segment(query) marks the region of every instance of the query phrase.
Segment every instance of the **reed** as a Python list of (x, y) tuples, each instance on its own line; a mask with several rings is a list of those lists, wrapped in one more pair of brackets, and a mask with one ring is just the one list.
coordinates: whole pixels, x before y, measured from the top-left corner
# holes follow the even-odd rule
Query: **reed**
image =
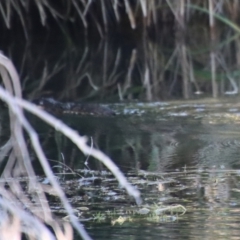
[[(149, 101), (172, 97), (176, 94), (185, 98), (189, 98), (197, 94), (204, 92), (215, 97), (227, 94), (238, 94), (239, 61), (239, 42), (238, 35), (240, 31), (238, 25), (239, 5), (237, 1), (192, 0), (188, 1), (162, 0), (147, 1), (143, 0), (131, 1), (127, 0), (97, 1), (79, 1), (75, 0), (61, 1), (57, 4), (50, 0), (29, 1), (12, 0), (0, 2), (0, 13), (6, 28), (15, 33), (20, 23), (26, 39), (32, 40), (32, 33), (37, 26), (36, 11), (39, 15), (38, 19), (44, 30), (48, 28), (50, 32), (58, 26), (67, 44), (62, 53), (56, 60), (56, 66), (47, 69), (45, 65), (37, 68), (42, 68), (42, 76), (38, 75), (33, 77), (36, 81), (33, 88), (27, 90), (31, 96), (34, 88), (35, 94), (42, 95), (41, 91), (50, 79), (59, 74), (66, 77), (69, 83), (61, 84), (68, 86), (57, 95), (62, 98), (70, 96), (74, 97), (84, 94), (83, 98), (104, 98), (108, 97), (116, 99), (135, 98), (141, 98)], [(68, 28), (74, 29), (74, 33), (84, 38), (85, 48), (79, 61), (74, 55), (77, 47), (74, 38)], [(129, 44), (129, 41), (133, 45), (128, 54), (128, 65), (123, 53), (124, 45), (118, 45), (117, 50), (111, 45), (111, 36), (116, 36), (124, 40), (124, 44)], [(91, 64), (95, 62), (91, 49), (92, 35), (99, 44), (96, 54), (102, 58), (102, 65), (100, 70), (95, 63), (94, 68)], [(134, 48), (136, 52), (135, 67), (131, 67), (131, 55)], [(83, 83), (87, 79), (88, 85), (84, 91), (79, 93), (79, 88), (83, 89)], [(70, 54), (72, 63), (70, 68), (68, 62)], [(25, 82), (25, 86), (31, 86)], [(27, 59), (23, 55), (22, 59)]]
[[(137, 203), (141, 201), (139, 192), (132, 186), (128, 182), (116, 165), (102, 152), (87, 145), (86, 138), (80, 136), (72, 129), (56, 118), (38, 108), (33, 104), (22, 99), (21, 89), (18, 75), (11, 61), (2, 54), (0, 54), (0, 72), (5, 88), (0, 87), (0, 98), (7, 103), (9, 110), (10, 124), (11, 134), (7, 142), (0, 150), (0, 162), (7, 158), (7, 162), (3, 170), (1, 178), (0, 192), (2, 197), (0, 203), (1, 207), (6, 212), (6, 219), (2, 219), (2, 223), (0, 228), (0, 232), (7, 236), (3, 239), (8, 239), (7, 231), (14, 230), (14, 235), (20, 236), (23, 231), (31, 239), (31, 234), (41, 237), (38, 239), (55, 239), (44, 224), (51, 226), (58, 239), (73, 239), (73, 235), (71, 227), (68, 223), (62, 223), (61, 226), (54, 220), (47, 200), (45, 194), (45, 187), (39, 182), (32, 166), (30, 157), (23, 132), (23, 128), (28, 135), (33, 148), (45, 173), (51, 184), (52, 190), (54, 190), (61, 201), (69, 217), (72, 224), (83, 239), (91, 239), (83, 227), (78, 221), (74, 214), (74, 212), (59, 184), (54, 176), (49, 164), (39, 142), (38, 135), (24, 116), (23, 109), (28, 111), (45, 121), (50, 125), (73, 141), (84, 154), (95, 157), (109, 168), (121, 184), (127, 191), (131, 195), (136, 199)], [(27, 180), (28, 194), (25, 193), (19, 180), (21, 176), (25, 176)], [(34, 214), (31, 215), (23, 209), (26, 208)], [(34, 198), (34, 203), (29, 200)], [(9, 220), (12, 224), (7, 224)], [(27, 226), (24, 230), (22, 226)]]

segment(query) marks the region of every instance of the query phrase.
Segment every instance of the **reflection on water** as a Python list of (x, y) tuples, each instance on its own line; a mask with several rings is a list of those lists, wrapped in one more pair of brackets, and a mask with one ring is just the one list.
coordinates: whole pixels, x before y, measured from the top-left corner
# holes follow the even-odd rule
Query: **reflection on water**
[[(110, 156), (117, 163), (119, 167), (125, 171), (134, 169), (139, 170), (157, 171), (161, 172), (184, 167), (210, 167), (214, 166), (224, 168), (236, 168), (240, 166), (239, 157), (240, 133), (238, 132), (240, 120), (239, 110), (232, 113), (231, 110), (234, 106), (238, 109), (238, 104), (220, 103), (206, 103), (202, 102), (194, 103), (184, 103), (178, 103), (134, 104), (124, 105), (122, 104), (110, 105), (110, 107), (115, 109), (118, 114), (116, 117), (82, 117), (70, 115), (60, 116), (62, 120), (82, 135), (88, 136), (90, 144), (102, 150)], [(47, 128), (45, 125), (35, 122), (41, 137), (48, 157), (57, 160), (63, 157), (59, 155), (60, 151), (64, 156), (66, 163), (71, 162), (70, 166), (74, 169), (84, 167), (84, 162), (86, 157), (81, 154), (74, 145), (60, 134), (52, 129)], [(89, 163), (90, 169), (105, 169), (98, 162), (90, 158)]]
[[(61, 119), (81, 134), (89, 136), (89, 143), (99, 148), (109, 155), (126, 174), (131, 182), (141, 191), (145, 210), (155, 204), (166, 206), (180, 204), (187, 209), (187, 213), (169, 221), (150, 221), (149, 217), (136, 221), (130, 220), (137, 208), (111, 176), (98, 177), (96, 173), (90, 173), (91, 177), (85, 175), (80, 169), (87, 168), (94, 170), (107, 170), (102, 164), (92, 158), (88, 159), (88, 166), (83, 165), (88, 157), (83, 155), (65, 138), (57, 132), (34, 119), (31, 121), (38, 131), (48, 158), (57, 162), (51, 162), (52, 166), (59, 165), (60, 160), (76, 171), (80, 171), (77, 180), (65, 177), (62, 183), (66, 192), (75, 208), (87, 206), (90, 212), (96, 214), (106, 214), (114, 209), (121, 212), (121, 216), (130, 217), (121, 224), (110, 225), (115, 216), (107, 215), (106, 220), (97, 222), (92, 220), (86, 223), (89, 232), (94, 239), (211, 239), (237, 239), (240, 233), (238, 224), (239, 220), (240, 192), (239, 180), (240, 176), (240, 158), (239, 107), (237, 103), (228, 103), (224, 101), (218, 104), (201, 102), (195, 103), (135, 104), (127, 105), (109, 105), (119, 113), (116, 117), (104, 118), (71, 116), (71, 115), (62, 116)], [(57, 173), (62, 172), (62, 168), (54, 168)], [(80, 218), (85, 220), (85, 215), (81, 212)]]

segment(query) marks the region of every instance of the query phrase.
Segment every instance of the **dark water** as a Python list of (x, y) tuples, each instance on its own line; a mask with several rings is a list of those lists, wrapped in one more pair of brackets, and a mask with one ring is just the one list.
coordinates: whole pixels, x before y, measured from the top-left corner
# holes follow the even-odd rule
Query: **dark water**
[[(239, 130), (240, 118), (240, 105), (235, 101), (224, 100), (216, 102), (208, 100), (204, 101), (187, 102), (122, 104), (108, 105), (118, 113), (117, 117), (103, 118), (70, 116), (72, 115), (59, 116), (63, 121), (81, 134), (89, 137), (89, 143), (107, 153), (126, 175), (129, 181), (141, 191), (143, 205), (138, 207), (119, 185), (103, 164), (91, 158), (85, 156), (68, 140), (59, 133), (34, 118), (30, 117), (31, 122), (38, 132), (44, 149), (54, 171), (59, 177), (62, 187), (89, 233), (93, 239), (239, 239), (240, 233), (239, 227), (240, 191), (240, 134)], [(179, 205), (186, 209), (186, 213), (182, 210), (165, 210), (163, 215), (155, 219), (152, 214), (142, 215), (138, 213), (144, 209), (154, 209), (155, 204), (160, 209)], [(59, 214), (59, 202), (55, 199), (50, 199), (50, 205), (56, 214), (65, 217), (64, 213)], [(62, 164), (67, 164), (77, 175), (69, 174), (68, 168), (63, 170)], [(42, 173), (37, 164), (36, 171)], [(80, 208), (86, 207), (87, 211)], [(4, 135), (2, 130), (2, 141)]]
[[(240, 234), (239, 226), (240, 186), (239, 182), (240, 176), (240, 134), (239, 130), (240, 118), (240, 105), (235, 101), (224, 100), (220, 102), (207, 101), (186, 102), (109, 105), (119, 113), (116, 117), (110, 118), (80, 117), (68, 115), (61, 116), (62, 120), (75, 129), (81, 134), (89, 136), (89, 143), (107, 153), (124, 172), (128, 178), (142, 193), (143, 206), (137, 207), (132, 199), (130, 199), (111, 176), (99, 176), (97, 172), (107, 170), (102, 164), (92, 158), (88, 158), (88, 166), (84, 165), (87, 158), (81, 154), (79, 150), (60, 134), (40, 124), (38, 130), (42, 139), (46, 153), (49, 159), (57, 161), (50, 164), (59, 166), (59, 162), (63, 162), (75, 171), (79, 171), (85, 178), (85, 183), (82, 177), (73, 177), (66, 175), (62, 182), (63, 187), (72, 185), (73, 191), (65, 190), (75, 208), (88, 207), (89, 211), (81, 215), (80, 220), (90, 219), (84, 223), (90, 235), (95, 239), (237, 239)], [(166, 207), (180, 205), (187, 209), (186, 213), (166, 211), (166, 216), (156, 220), (147, 215), (139, 218), (138, 211), (143, 208), (150, 208), (155, 204)], [(98, 170), (88, 175), (80, 171), (84, 168), (88, 170)], [(98, 213), (105, 217), (101, 220), (94, 218)], [(56, 173), (62, 172), (61, 168), (54, 168)], [(125, 218), (122, 222), (118, 220), (120, 216)], [(98, 180), (88, 180), (93, 176)]]

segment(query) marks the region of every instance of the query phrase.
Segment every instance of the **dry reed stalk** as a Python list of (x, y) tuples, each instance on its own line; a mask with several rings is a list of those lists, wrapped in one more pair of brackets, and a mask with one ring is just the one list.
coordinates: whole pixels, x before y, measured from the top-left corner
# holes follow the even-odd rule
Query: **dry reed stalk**
[(152, 101), (153, 98), (151, 88), (152, 90), (152, 87), (150, 81), (150, 75), (148, 66), (146, 66), (144, 76), (143, 86), (146, 90), (146, 98), (148, 101)]
[(184, 14), (185, 16), (185, 0), (180, 0), (179, 3), (178, 8), (179, 6), (178, 13), (179, 32), (182, 36), (179, 38), (181, 39), (179, 47), (180, 55), (180, 61), (182, 72), (183, 90), (183, 95), (185, 99), (188, 99), (190, 97), (189, 94), (189, 83), (188, 66), (187, 53), (187, 49), (185, 43), (185, 32), (186, 30)]
[[(0, 2), (0, 12), (6, 25), (9, 30), (11, 26), (10, 22), (11, 10), (10, 2), (11, 3), (10, 1), (9, 1), (5, 1), (3, 2)], [(4, 5), (3, 7), (4, 3), (5, 2), (5, 8)], [(6, 11), (5, 9), (6, 7)]]
[(35, 0), (35, 3), (37, 6), (41, 20), (42, 25), (45, 26), (46, 22), (46, 13), (44, 9), (44, 2), (41, 0)]
[(93, 0), (88, 0), (87, 5), (83, 0), (82, 2), (84, 5), (84, 9), (83, 16), (86, 16), (88, 11), (89, 11), (90, 5), (92, 4)]
[(102, 66), (103, 72), (103, 78), (102, 82), (103, 80), (103, 85), (105, 85), (107, 80), (107, 68), (109, 64), (108, 59), (108, 41), (106, 41), (108, 40), (104, 41), (104, 46), (103, 61), (103, 68)]
[(122, 96), (124, 96), (125, 95), (127, 90), (131, 87), (131, 82), (132, 78), (131, 78), (133, 70), (133, 69), (135, 65), (137, 54), (137, 50), (135, 49), (132, 50), (131, 58), (129, 64), (128, 70), (125, 82), (123, 88), (122, 92)]
[(236, 83), (234, 78), (233, 78), (231, 73), (230, 72), (228, 68), (225, 60), (223, 56), (219, 57), (220, 56), (216, 56), (216, 59), (224, 70), (227, 78), (229, 81), (232, 88), (232, 90), (230, 91), (221, 91), (223, 92), (227, 95), (233, 95), (237, 94), (239, 90), (238, 89), (237, 83)]
[[(28, 212), (23, 210), (22, 208), (14, 204), (18, 200), (9, 195), (9, 191), (7, 191), (1, 187), (0, 192), (3, 196), (0, 200), (0, 205), (2, 210), (1, 213), (1, 221), (0, 230), (1, 240), (17, 239), (21, 239), (23, 233), (30, 239), (50, 240), (54, 240), (56, 239), (52, 233), (46, 227), (42, 222), (33, 215)], [(72, 239), (72, 237), (68, 238), (65, 237), (61, 239), (68, 240)]]
[(135, 29), (136, 27), (136, 23), (134, 15), (129, 2), (128, 0), (124, 0), (125, 8), (126, 8), (126, 12), (128, 16), (132, 29)]
[[(105, 41), (101, 41), (99, 48), (95, 55), (92, 55), (87, 44), (85, 48), (84, 47), (84, 52), (79, 61), (77, 53), (73, 51), (73, 54), (69, 54), (69, 59), (68, 63), (70, 66), (67, 71), (72, 72), (68, 76), (65, 87), (63, 93), (58, 98), (65, 98), (74, 97), (78, 98), (79, 96), (76, 95), (76, 88), (80, 89), (83, 79), (88, 81), (89, 86), (94, 90), (90, 92), (90, 96), (115, 84), (117, 80), (122, 73), (123, 72), (117, 73), (121, 60), (121, 51), (120, 47), (117, 51), (116, 56), (112, 56), (109, 50), (109, 44), (107, 40)], [(98, 77), (94, 79), (92, 76), (95, 74), (92, 67), (93, 66), (89, 60), (89, 57), (92, 61), (98, 61), (98, 54), (100, 58), (103, 56), (101, 71), (102, 71), (102, 77)], [(53, 72), (48, 74), (47, 77), (56, 73), (54, 70), (62, 69), (62, 65), (59, 63), (57, 63), (53, 70)], [(77, 63), (76, 68), (75, 65), (76, 61)]]
[(180, 56), (179, 57), (182, 72), (183, 90), (183, 96), (185, 99), (189, 99), (190, 95), (189, 94), (189, 87), (190, 89), (189, 82), (189, 77), (188, 66), (187, 53), (186, 46), (185, 44), (181, 44), (179, 47)]
[(119, 24), (120, 21), (120, 16), (118, 10), (118, 0), (113, 0), (113, 8), (116, 19)]
[(107, 16), (105, 4), (105, 0), (101, 0), (101, 4), (102, 14), (103, 21), (105, 32), (106, 34), (108, 31), (108, 29)]
[[(161, 30), (159, 28), (157, 19), (158, 17), (158, 11), (156, 3), (156, 1), (147, 1), (148, 5), (147, 6), (148, 11), (147, 16), (148, 18), (147, 25), (150, 26), (152, 22), (155, 29), (156, 36), (159, 36), (159, 34)], [(158, 4), (160, 4), (159, 0), (158, 2), (157, 0)]]
[[(36, 96), (39, 96), (39, 93), (42, 93), (44, 88), (48, 81), (49, 80), (55, 75), (59, 73), (60, 71), (64, 69), (65, 65), (66, 64), (62, 64), (56, 63), (53, 69), (49, 70), (47, 61), (45, 62), (41, 78), (39, 80), (38, 86), (35, 87), (31, 93), (30, 95), (29, 93), (29, 99), (36, 98)], [(27, 85), (28, 82), (27, 81), (24, 83), (22, 83), (23, 85)], [(24, 91), (24, 86), (23, 89)]]
[(125, 100), (124, 99), (121, 86), (118, 82), (117, 86), (119, 99), (121, 101)]
[(147, 17), (147, 4), (146, 0), (140, 0), (140, 3), (142, 11), (144, 17)]
[[(239, 14), (239, 10), (240, 4), (238, 0), (234, 0), (233, 2), (228, 2), (227, 5), (228, 10), (230, 13), (230, 17), (232, 21), (232, 22), (236, 23), (238, 22)], [(236, 39), (235, 37), (234, 43), (236, 51), (235, 50), (236, 66), (235, 66), (238, 70), (240, 67), (240, 40), (238, 36)], [(225, 94), (237, 94), (239, 91), (238, 87), (234, 79), (232, 79), (232, 78), (228, 72), (228, 79), (230, 79), (230, 82), (232, 86), (233, 90), (229, 92), (225, 92)]]
[(196, 90), (195, 91), (194, 93), (197, 94), (202, 94), (202, 93), (195, 78), (193, 66), (192, 61), (190, 54), (188, 54), (189, 64), (189, 74), (190, 82), (194, 84), (192, 85), (194, 85)]
[(114, 67), (108, 78), (108, 83), (109, 85), (114, 83), (116, 80), (116, 75), (115, 77), (117, 70), (117, 69), (119, 66), (120, 61), (121, 57), (121, 51), (120, 47), (117, 51), (116, 57), (114, 63)]
[[(1, 88), (7, 95), (9, 106), (11, 136), (9, 141), (11, 144), (10, 153), (7, 164), (3, 171), (2, 178), (2, 182), (6, 181), (9, 186), (11, 191), (23, 205), (27, 204), (30, 210), (44, 222), (50, 225), (54, 222), (51, 213), (46, 197), (43, 190), (37, 180), (37, 178), (32, 167), (30, 158), (23, 133), (22, 124), (29, 133), (33, 139), (37, 139), (36, 132), (34, 136), (30, 134), (34, 134), (34, 131), (25, 118), (22, 109), (11, 101), (14, 99), (14, 95), (21, 99), (21, 90), (18, 75), (11, 61), (2, 54), (0, 54), (0, 73), (5, 86), (8, 91)], [(19, 183), (15, 179), (22, 174), (27, 175), (29, 179), (28, 189), (37, 206), (40, 206), (40, 209), (31, 204), (25, 195)], [(60, 187), (54, 178), (53, 174), (50, 169), (49, 175), (54, 181), (52, 185), (58, 189), (61, 194), (60, 198), (65, 198), (64, 201), (67, 202), (66, 198), (63, 193)], [(86, 239), (90, 239), (81, 225), (77, 224), (77, 229)], [(70, 211), (69, 213), (73, 215), (73, 211), (68, 203), (67, 204)], [(8, 183), (7, 179), (12, 179), (12, 181)], [(47, 164), (47, 159), (43, 159), (46, 161), (45, 164)]]
[[(29, 178), (29, 185), (38, 198), (38, 202), (42, 212), (44, 215), (37, 214), (43, 221), (52, 226), (55, 231), (56, 236), (63, 236), (63, 232), (56, 224), (53, 219), (41, 185), (37, 182), (36, 177), (31, 165), (29, 154), (25, 145), (25, 140), (22, 134), (22, 126), (29, 136), (34, 150), (43, 168), (46, 175), (55, 191), (59, 197), (64, 207), (69, 215), (70, 221), (75, 228), (84, 239), (91, 239), (81, 224), (77, 221), (72, 208), (67, 199), (64, 193), (53, 174), (51, 169), (39, 142), (38, 136), (23, 114), (22, 107), (26, 110), (37, 116), (72, 140), (84, 154), (90, 155), (101, 161), (114, 175), (118, 180), (121, 186), (125, 188), (129, 194), (134, 197), (138, 204), (141, 202), (140, 193), (128, 183), (125, 177), (114, 163), (104, 154), (102, 152), (87, 145), (85, 137), (80, 137), (77, 132), (76, 132), (56, 118), (40, 109), (39, 109), (33, 104), (22, 99), (21, 96), (21, 89), (15, 89), (14, 91), (9, 82), (11, 81), (14, 86), (21, 86), (17, 83), (19, 79), (15, 69), (10, 60), (5, 57), (4, 55), (0, 54), (0, 72), (4, 82), (10, 91), (5, 90), (0, 86), (0, 98), (7, 103), (13, 126), (11, 129), (12, 132), (11, 141), (13, 147), (19, 143), (15, 151), (10, 155), (8, 168), (4, 172), (5, 176), (11, 176), (10, 169), (14, 166), (13, 162), (18, 162), (17, 167), (24, 165), (22, 172), (26, 172)], [(19, 197), (22, 190), (17, 182), (14, 182), (11, 189), (14, 195), (15, 194)], [(70, 228), (66, 224), (67, 233), (71, 238)], [(8, 92), (17, 92), (16, 97)], [(14, 177), (19, 175), (19, 172), (16, 170)], [(11, 80), (8, 76), (8, 73), (11, 77)], [(3, 188), (1, 192), (5, 192)], [(19, 211), (23, 211), (20, 208)]]
[[(154, 44), (148, 43), (147, 46), (148, 51), (146, 53), (147, 62), (149, 67), (149, 83), (151, 83), (151, 85), (149, 87), (149, 93), (151, 93), (151, 97), (149, 96), (148, 95), (149, 100), (154, 100), (154, 98), (158, 100), (158, 97), (160, 89), (160, 84), (161, 80), (160, 77), (162, 69), (162, 66), (161, 57), (163, 57), (163, 55), (159, 54), (158, 44)], [(151, 82), (150, 80), (151, 78)]]
[(209, 23), (210, 33), (211, 49), (210, 54), (211, 72), (212, 90), (212, 94), (215, 99), (218, 95), (218, 86), (216, 80), (216, 54), (215, 50), (216, 40), (216, 28), (214, 15), (215, 11), (215, 1), (213, 0), (208, 0), (209, 2)]
[(169, 0), (167, 0), (168, 3), (175, 17), (176, 26), (176, 35), (175, 33), (176, 38), (175, 43), (176, 41), (176, 45), (178, 56), (178, 58), (180, 62), (182, 79), (183, 87), (183, 97), (187, 100), (190, 96), (190, 91), (189, 76), (188, 71), (189, 69), (189, 65), (187, 57), (187, 48), (185, 42), (185, 33), (186, 29), (185, 22), (185, 0), (181, 0), (173, 3)]
[(88, 26), (87, 22), (85, 18), (85, 16), (80, 9), (77, 2), (74, 0), (72, 0), (72, 2), (80, 17), (82, 21), (83, 25), (85, 29), (89, 27)]

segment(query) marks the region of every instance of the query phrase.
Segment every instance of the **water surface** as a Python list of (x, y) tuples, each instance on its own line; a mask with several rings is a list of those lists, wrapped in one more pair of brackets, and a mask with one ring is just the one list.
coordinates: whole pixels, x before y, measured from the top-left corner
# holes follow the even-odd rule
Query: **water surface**
[[(102, 163), (83, 155), (73, 144), (56, 131), (32, 119), (33, 125), (37, 126), (46, 154), (78, 216), (94, 239), (237, 239), (240, 234), (239, 225), (240, 188), (239, 184), (240, 172), (240, 134), (239, 129), (240, 117), (240, 105), (237, 100), (226, 100), (219, 101), (205, 100), (182, 102), (169, 102), (118, 104), (108, 105), (118, 113), (117, 117), (104, 118), (71, 116), (71, 115), (60, 116), (61, 119), (80, 133), (89, 137), (89, 143), (107, 153), (125, 174), (133, 185), (141, 191), (143, 201), (143, 205), (137, 206), (133, 201), (118, 184)], [(64, 218), (64, 210), (62, 213), (57, 199), (50, 199), (50, 203), (54, 212)], [(158, 213), (163, 209), (161, 214), (154, 216), (157, 208)], [(63, 168), (63, 164), (67, 165), (71, 170)], [(182, 209), (174, 209), (174, 206), (182, 206)], [(144, 211), (150, 211), (147, 215)]]

